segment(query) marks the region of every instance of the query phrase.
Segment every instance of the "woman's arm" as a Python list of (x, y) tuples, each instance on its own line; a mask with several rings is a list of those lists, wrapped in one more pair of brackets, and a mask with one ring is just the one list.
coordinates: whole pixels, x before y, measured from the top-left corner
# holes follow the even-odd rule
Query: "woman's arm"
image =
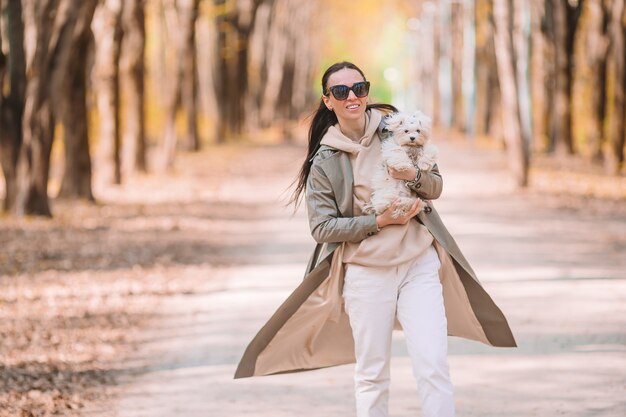
[(374, 214), (351, 217), (341, 217), (330, 181), (320, 167), (314, 164), (307, 180), (306, 197), (307, 208), (311, 233), (317, 243), (329, 242), (358, 242), (377, 233), (378, 228)]
[(407, 185), (410, 189), (414, 191), (422, 198), (428, 200), (432, 200), (436, 199), (441, 195), (443, 186), (443, 181), (436, 164), (430, 169), (432, 170), (424, 171), (418, 170), (417, 176), (416, 180), (408, 182)]

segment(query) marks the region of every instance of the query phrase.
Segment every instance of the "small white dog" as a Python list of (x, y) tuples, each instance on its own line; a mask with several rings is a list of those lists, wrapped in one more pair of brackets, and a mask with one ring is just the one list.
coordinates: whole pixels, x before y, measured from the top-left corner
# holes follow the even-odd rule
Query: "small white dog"
[(419, 110), (412, 114), (402, 113), (393, 113), (385, 117), (379, 128), (383, 165), (373, 174), (371, 202), (365, 207), (365, 212), (379, 214), (391, 206), (394, 201), (398, 200), (398, 205), (392, 216), (398, 217), (407, 213), (416, 200), (420, 200), (420, 211), (424, 208), (425, 204), (414, 192), (405, 185), (405, 181), (392, 178), (388, 171), (388, 166), (401, 171), (414, 167), (422, 171), (429, 171), (435, 164), (438, 152), (436, 147), (430, 142), (431, 124), (431, 119)]

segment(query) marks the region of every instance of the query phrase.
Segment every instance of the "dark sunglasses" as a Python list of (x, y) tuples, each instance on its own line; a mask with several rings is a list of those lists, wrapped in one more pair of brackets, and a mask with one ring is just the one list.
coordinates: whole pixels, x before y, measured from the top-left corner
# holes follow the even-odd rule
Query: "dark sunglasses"
[(351, 89), (357, 97), (360, 98), (367, 96), (369, 92), (370, 85), (370, 81), (364, 81), (355, 83), (350, 87), (346, 85), (337, 85), (329, 87), (323, 95), (328, 96), (331, 92), (335, 99), (340, 100), (346, 100), (348, 97)]

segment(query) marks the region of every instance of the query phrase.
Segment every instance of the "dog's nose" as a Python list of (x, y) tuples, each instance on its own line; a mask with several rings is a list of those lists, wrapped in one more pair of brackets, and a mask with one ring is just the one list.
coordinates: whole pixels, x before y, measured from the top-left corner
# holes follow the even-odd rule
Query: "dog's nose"
[(410, 139), (412, 141), (413, 141), (417, 138), (412, 136), (411, 136)]

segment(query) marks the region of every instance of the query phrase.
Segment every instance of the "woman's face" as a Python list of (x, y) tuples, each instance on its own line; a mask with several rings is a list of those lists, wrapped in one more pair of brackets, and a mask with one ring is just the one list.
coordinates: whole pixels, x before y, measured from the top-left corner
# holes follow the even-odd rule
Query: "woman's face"
[[(364, 117), (368, 96), (358, 98), (351, 89), (346, 100), (337, 100), (331, 93), (323, 97), (324, 102), (328, 108), (334, 111), (340, 123), (350, 121), (359, 120)], [(365, 81), (361, 74), (356, 70), (348, 68), (343, 68), (329, 76), (326, 87), (328, 92), (328, 88), (337, 85), (345, 85), (350, 87), (355, 83)]]

